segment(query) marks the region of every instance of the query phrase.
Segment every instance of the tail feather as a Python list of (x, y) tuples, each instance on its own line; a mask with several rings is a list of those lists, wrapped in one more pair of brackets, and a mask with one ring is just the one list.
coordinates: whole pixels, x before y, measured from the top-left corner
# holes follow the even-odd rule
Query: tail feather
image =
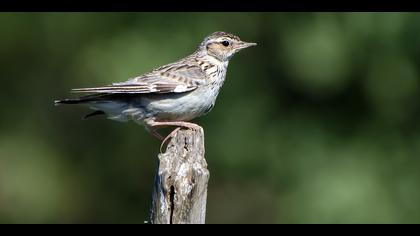
[[(62, 104), (82, 104), (91, 102), (96, 101), (102, 100), (104, 96), (102, 95), (87, 95), (89, 96), (85, 96), (78, 98), (71, 99), (55, 100), (54, 103), (56, 106)], [(84, 116), (83, 119), (86, 119), (92, 116), (106, 114), (104, 111), (100, 110), (95, 110), (95, 111)]]
[(92, 116), (100, 115), (104, 115), (105, 113), (106, 112), (99, 110), (97, 110), (84, 116), (83, 119), (86, 119)]
[(119, 94), (110, 94), (105, 93), (99, 94), (88, 95), (77, 98), (59, 100), (55, 100), (54, 103), (55, 105), (68, 104), (81, 104), (88, 105), (90, 108), (95, 110), (95, 111), (84, 116), (83, 119), (86, 119), (92, 116), (107, 114), (114, 114), (116, 109), (118, 112), (124, 108), (127, 103), (124, 101), (132, 97), (126, 94), (123, 95)]
[(54, 103), (55, 105), (64, 104), (77, 104), (82, 103), (81, 99), (77, 98), (78, 99), (71, 99), (55, 100)]
[(71, 99), (55, 100), (54, 103), (55, 105), (66, 104), (80, 104), (85, 103), (102, 100), (108, 96), (110, 96), (106, 94), (97, 94), (93, 95), (90, 95), (84, 96), (77, 98)]

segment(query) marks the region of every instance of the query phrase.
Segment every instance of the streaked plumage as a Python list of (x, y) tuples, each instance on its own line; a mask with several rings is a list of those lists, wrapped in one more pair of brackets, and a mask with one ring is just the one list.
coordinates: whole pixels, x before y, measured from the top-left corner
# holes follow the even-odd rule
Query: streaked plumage
[(229, 60), (235, 53), (244, 48), (255, 45), (256, 44), (243, 42), (236, 36), (223, 32), (215, 32), (204, 39), (196, 51), (191, 55), (176, 62), (162, 66), (146, 74), (122, 82), (100, 87), (72, 89), (72, 92), (90, 94), (76, 99), (68, 99), (55, 101), (56, 104), (84, 104), (96, 111), (85, 116), (105, 114), (111, 119), (121, 121), (127, 121), (131, 119), (143, 125), (155, 135), (160, 136), (155, 132), (154, 127), (171, 125), (192, 128), (198, 128), (195, 124), (187, 122), (210, 111), (213, 107), (221, 87), (223, 85)]

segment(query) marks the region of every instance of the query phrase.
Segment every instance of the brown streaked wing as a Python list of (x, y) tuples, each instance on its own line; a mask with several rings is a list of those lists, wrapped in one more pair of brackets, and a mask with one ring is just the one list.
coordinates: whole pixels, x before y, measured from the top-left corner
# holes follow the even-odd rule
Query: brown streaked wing
[(73, 89), (72, 92), (93, 93), (180, 93), (193, 90), (199, 85), (204, 83), (206, 76), (198, 65), (191, 63), (192, 64), (179, 63), (175, 63), (169, 66), (164, 66), (145, 75), (133, 78), (125, 82), (112, 84), (112, 85), (100, 87), (88, 88)]

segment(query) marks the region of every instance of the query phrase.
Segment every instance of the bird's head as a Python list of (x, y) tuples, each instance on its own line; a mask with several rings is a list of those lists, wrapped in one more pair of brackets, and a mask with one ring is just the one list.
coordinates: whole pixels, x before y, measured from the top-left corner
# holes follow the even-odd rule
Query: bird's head
[(258, 45), (255, 43), (241, 41), (239, 37), (229, 33), (218, 31), (220, 32), (215, 32), (204, 39), (204, 41), (200, 45), (199, 50), (206, 53), (206, 54), (215, 58), (223, 62), (230, 60), (233, 55), (239, 51), (243, 49), (248, 47)]

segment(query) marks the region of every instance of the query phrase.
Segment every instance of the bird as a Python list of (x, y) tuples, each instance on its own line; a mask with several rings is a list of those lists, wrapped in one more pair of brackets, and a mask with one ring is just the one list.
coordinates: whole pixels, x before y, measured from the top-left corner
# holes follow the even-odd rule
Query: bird
[[(224, 83), (229, 62), (233, 55), (245, 48), (257, 45), (256, 43), (242, 41), (239, 37), (233, 34), (220, 31), (216, 31), (203, 39), (194, 53), (188, 56), (139, 76), (131, 78), (124, 82), (119, 82), (104, 86), (72, 89), (71, 92), (82, 94), (77, 98), (73, 98), (54, 101), (55, 105), (66, 104), (79, 104), (87, 106), (94, 111), (83, 118), (99, 115), (106, 115), (108, 119), (125, 122), (131, 120), (141, 125), (155, 137), (164, 142), (181, 128), (197, 130), (202, 127), (190, 121), (196, 118), (205, 115), (213, 108), (221, 88)], [(158, 129), (171, 126), (177, 127), (166, 138), (159, 133)]]

